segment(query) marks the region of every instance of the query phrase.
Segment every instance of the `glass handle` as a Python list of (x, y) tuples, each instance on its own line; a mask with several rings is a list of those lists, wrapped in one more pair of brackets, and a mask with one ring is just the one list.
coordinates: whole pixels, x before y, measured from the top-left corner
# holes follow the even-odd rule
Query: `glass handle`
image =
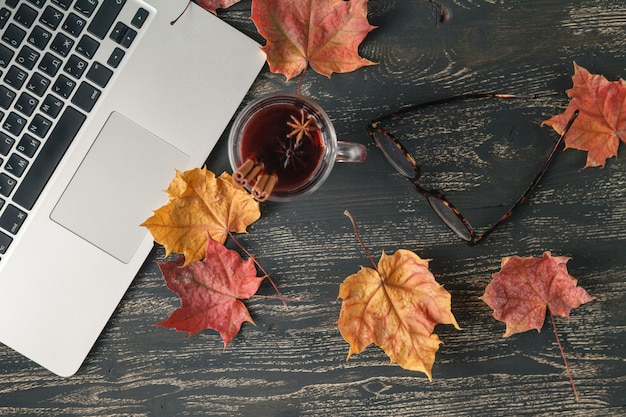
[(367, 155), (367, 151), (365, 146), (361, 144), (349, 142), (337, 141), (337, 151), (336, 162), (362, 162), (366, 159)]

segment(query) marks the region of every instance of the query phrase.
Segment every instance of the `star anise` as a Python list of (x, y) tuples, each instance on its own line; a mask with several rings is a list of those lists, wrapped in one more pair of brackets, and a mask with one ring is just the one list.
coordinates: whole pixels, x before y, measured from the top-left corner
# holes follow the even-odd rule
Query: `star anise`
[(303, 151), (298, 149), (297, 138), (295, 142), (292, 137), (287, 138), (288, 143), (286, 143), (280, 139), (280, 150), (276, 152), (281, 153), (281, 160), (283, 168), (284, 169), (288, 168), (290, 164), (294, 167), (301, 162), (304, 155)]
[(299, 121), (294, 115), (290, 115), (292, 122), (287, 122), (288, 126), (293, 129), (288, 135), (289, 138), (293, 138), (295, 136), (296, 139), (294, 147), (296, 149), (299, 147), (303, 137), (307, 137), (312, 140), (312, 132), (316, 130), (317, 126), (313, 123), (315, 119), (311, 116), (306, 116), (304, 111), (300, 110), (301, 117)]

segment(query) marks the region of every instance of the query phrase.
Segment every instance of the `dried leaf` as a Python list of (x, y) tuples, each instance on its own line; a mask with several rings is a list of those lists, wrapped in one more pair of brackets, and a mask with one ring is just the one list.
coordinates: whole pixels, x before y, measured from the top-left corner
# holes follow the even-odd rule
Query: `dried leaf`
[(157, 210), (142, 225), (149, 229), (155, 241), (163, 245), (168, 255), (173, 252), (185, 254), (185, 265), (203, 258), (206, 250), (209, 235), (224, 244), (229, 232), (244, 233), (248, 226), (260, 218), (259, 205), (246, 190), (234, 184), (229, 174), (225, 173), (218, 177), (205, 168), (198, 169), (182, 172), (177, 171), (167, 190), (169, 197), (168, 203)]
[(334, 72), (350, 72), (367, 65), (373, 65), (373, 62), (359, 56), (358, 47), (367, 34), (375, 28), (367, 21), (367, 0), (253, 0), (252, 5), (252, 18), (259, 33), (268, 41), (262, 49), (266, 52), (270, 71), (284, 74), (288, 80), (303, 72), (309, 64), (317, 72), (328, 77)]
[(626, 83), (623, 79), (611, 83), (603, 75), (593, 75), (584, 68), (574, 63), (573, 87), (565, 92), (571, 99), (564, 113), (551, 118), (543, 123), (550, 125), (561, 135), (567, 123), (576, 109), (580, 109), (580, 114), (565, 137), (566, 147), (587, 151), (588, 153), (585, 167), (598, 166), (605, 166), (606, 159), (616, 156), (620, 140), (626, 142)]
[(408, 250), (399, 250), (390, 257), (383, 253), (376, 269), (362, 267), (359, 272), (348, 277), (340, 286), (339, 298), (343, 299), (338, 325), (342, 336), (350, 345), (348, 356), (362, 352), (369, 344), (373, 343), (381, 347), (392, 361), (407, 369), (423, 372), (432, 380), (431, 370), (441, 341), (433, 331), (436, 324), (451, 324), (460, 329), (451, 311), (451, 296), (442, 286), (437, 283), (428, 268), (428, 261)]
[(192, 334), (205, 329), (213, 329), (219, 332), (224, 342), (224, 349), (239, 331), (243, 322), (254, 323), (247, 309), (241, 300), (247, 299), (254, 295), (262, 282), (262, 278), (256, 276), (256, 270), (253, 259), (243, 260), (237, 252), (229, 249), (213, 239), (209, 239), (204, 260), (187, 264), (182, 256), (176, 260), (165, 263), (158, 263), (168, 287), (180, 297), (182, 305), (166, 320), (157, 325), (167, 327)]
[(577, 286), (577, 280), (568, 274), (566, 264), (569, 258), (560, 256), (554, 257), (549, 252), (545, 252), (541, 258), (528, 257), (524, 258), (518, 257), (504, 258), (501, 270), (493, 275), (493, 279), (488, 285), (482, 298), (494, 311), (493, 317), (506, 323), (505, 337), (532, 329), (541, 330), (546, 316), (546, 308), (549, 308), (552, 315), (569, 318), (570, 311), (584, 303), (594, 300), (583, 288)]
[(216, 14), (218, 9), (224, 9), (229, 7), (239, 2), (241, 0), (192, 0), (203, 8), (211, 12), (211, 13)]

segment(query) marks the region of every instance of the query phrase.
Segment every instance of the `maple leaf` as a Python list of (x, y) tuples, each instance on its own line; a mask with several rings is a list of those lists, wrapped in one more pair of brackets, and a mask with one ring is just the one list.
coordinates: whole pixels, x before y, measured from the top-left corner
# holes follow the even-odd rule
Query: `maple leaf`
[(553, 316), (557, 316), (569, 318), (570, 311), (584, 303), (594, 300), (583, 288), (577, 286), (577, 281), (568, 273), (566, 265), (569, 258), (561, 256), (553, 257), (550, 252), (545, 252), (541, 258), (528, 257), (524, 258), (515, 256), (503, 259), (501, 270), (493, 275), (493, 279), (488, 285), (482, 298), (494, 311), (493, 317), (506, 323), (506, 329), (504, 337), (534, 329), (540, 331), (545, 320), (547, 307)]
[(216, 15), (218, 9), (223, 9), (227, 8), (240, 1), (241, 0), (192, 0), (198, 5)]
[(253, 258), (244, 261), (236, 251), (227, 249), (224, 245), (212, 239), (208, 239), (205, 260), (194, 262), (185, 266), (185, 262), (182, 256), (175, 260), (164, 263), (158, 263), (168, 287), (180, 297), (182, 305), (166, 320), (156, 325), (187, 332), (190, 336), (204, 329), (213, 329), (219, 332), (224, 342), (224, 349), (239, 331), (244, 322), (254, 323), (246, 307), (242, 301), (249, 298), (256, 293), (262, 281), (262, 277), (257, 277)]
[(198, 168), (183, 172), (178, 171), (166, 191), (169, 197), (168, 203), (157, 210), (141, 225), (148, 228), (156, 242), (164, 246), (166, 250), (166, 256), (173, 252), (185, 254), (185, 265), (203, 258), (206, 250), (209, 235), (219, 242), (224, 243), (229, 232), (244, 233), (248, 226), (260, 218), (259, 205), (246, 190), (234, 184), (229, 174), (224, 173), (219, 177), (205, 168)]
[(428, 262), (409, 250), (399, 250), (389, 257), (383, 252), (376, 269), (362, 267), (359, 272), (348, 277), (340, 286), (339, 297), (343, 299), (338, 325), (343, 338), (350, 344), (348, 356), (362, 352), (371, 342), (382, 348), (392, 361), (407, 369), (423, 372), (432, 380), (431, 370), (441, 341), (433, 331), (436, 324), (452, 324), (455, 328), (460, 329), (451, 311), (451, 296), (441, 285), (437, 283), (428, 268)]
[(270, 71), (284, 74), (288, 80), (303, 72), (309, 64), (316, 72), (329, 77), (334, 72), (349, 72), (374, 63), (358, 55), (358, 47), (367, 34), (375, 28), (367, 21), (367, 0), (253, 0), (252, 5), (252, 18), (259, 32), (267, 41), (263, 49), (267, 55)]
[(581, 110), (578, 118), (565, 137), (566, 147), (587, 151), (587, 158), (585, 167), (604, 166), (608, 158), (616, 156), (620, 140), (626, 143), (626, 110), (624, 106), (626, 102), (626, 81), (620, 79), (611, 83), (602, 75), (593, 75), (586, 69), (574, 63), (573, 87), (565, 92), (571, 99), (564, 113), (553, 117), (542, 123), (552, 126), (560, 135), (576, 109)]

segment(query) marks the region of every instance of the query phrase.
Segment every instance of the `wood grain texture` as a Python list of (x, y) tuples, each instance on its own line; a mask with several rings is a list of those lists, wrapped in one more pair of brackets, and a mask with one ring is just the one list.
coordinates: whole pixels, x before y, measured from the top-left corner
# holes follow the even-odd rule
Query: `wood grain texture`
[[(539, 99), (518, 101), (482, 100), (433, 107), (392, 126), (422, 166), (424, 185), (442, 189), (480, 231), (486, 229), (521, 194), (550, 150), (558, 135), (539, 123), (566, 108), (574, 62), (613, 80), (626, 76), (626, 5), (623, 1), (566, 0), (443, 0), (453, 17), (447, 24), (438, 23), (431, 3), (417, 0), (370, 0), (369, 20), (378, 27), (362, 43), (361, 54), (379, 64), (348, 74), (335, 74), (329, 79), (308, 71), (302, 80), (301, 91), (319, 102), (328, 112), (341, 139), (366, 144), (370, 155), (363, 164), (338, 164), (324, 186), (307, 200), (262, 205), (262, 216), (239, 241), (257, 256), (290, 301), (287, 309), (276, 299), (257, 297), (247, 302), (257, 326), (246, 324), (225, 351), (217, 332), (206, 331), (189, 338), (185, 334), (154, 326), (178, 306), (177, 297), (168, 291), (155, 263), (165, 255), (160, 247), (154, 249), (80, 371), (71, 378), (57, 378), (5, 347), (0, 348), (0, 415), (75, 416), (606, 416), (626, 415), (626, 220), (626, 163), (622, 157), (610, 159), (604, 169), (583, 169), (586, 154), (573, 150), (561, 151), (528, 203), (479, 247), (467, 247), (445, 229), (407, 180), (395, 173), (370, 142), (364, 128), (369, 120), (403, 106), (470, 91), (539, 94)], [(339, 283), (368, 262), (343, 211), (347, 209), (353, 214), (366, 244), (375, 257), (404, 247), (430, 259), (433, 273), (452, 295), (452, 309), (463, 330), (440, 325), (435, 330), (443, 342), (433, 369), (433, 380), (391, 364), (375, 345), (346, 361), (348, 346), (337, 330)], [(549, 320), (540, 333), (530, 332), (503, 339), (504, 325), (492, 318), (490, 308), (479, 299), (504, 255), (539, 256), (544, 250), (571, 258), (568, 270), (596, 300), (573, 311), (570, 320), (557, 319), (557, 327), (581, 397), (575, 402)], [(264, 69), (245, 101), (275, 91), (296, 91), (298, 83)], [(261, 42), (249, 17), (250, 2), (244, 0), (219, 16)], [(206, 163), (214, 172), (230, 171), (224, 136)], [(272, 288), (264, 283), (259, 295), (274, 296)]]

